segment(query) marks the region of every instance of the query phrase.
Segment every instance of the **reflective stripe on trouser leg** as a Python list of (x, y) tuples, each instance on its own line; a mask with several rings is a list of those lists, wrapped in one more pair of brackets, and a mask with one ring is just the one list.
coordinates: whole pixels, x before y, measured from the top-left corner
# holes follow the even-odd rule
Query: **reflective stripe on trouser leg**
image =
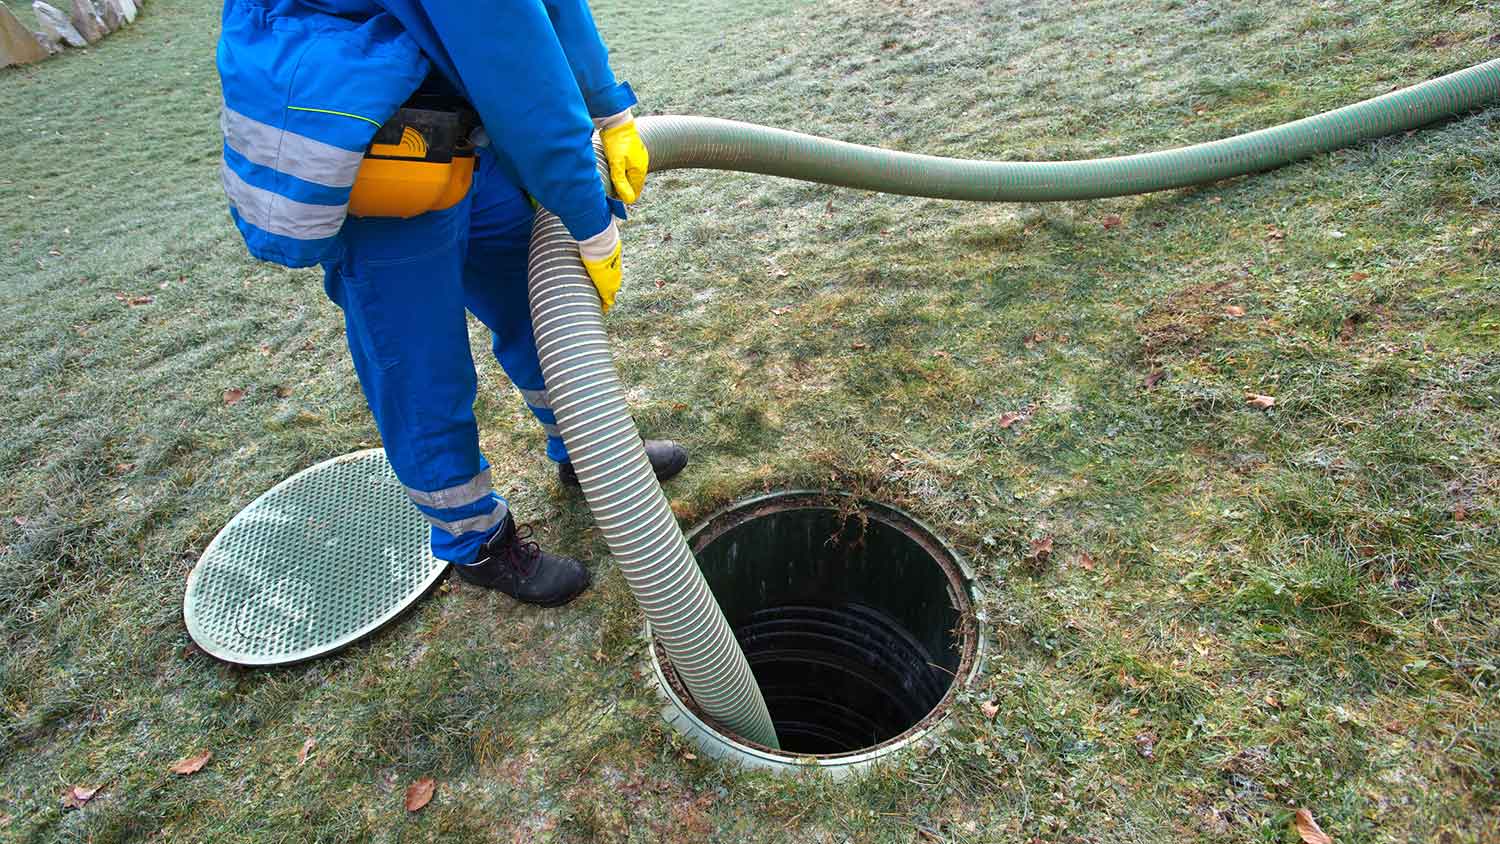
[(503, 523), (508, 508), (490, 490), (488, 466), (479, 450), (478, 429), (473, 410), (477, 382), (471, 357), (462, 276), (462, 245), (468, 229), (468, 201), (410, 219), (350, 217), (339, 233), (341, 260), (326, 266), (325, 286), (330, 297), (343, 308), (351, 356), (393, 469), (425, 518), (433, 524), (432, 545), (436, 557), (460, 564), (473, 562), (485, 540)]
[(486, 466), (483, 471), (463, 483), (439, 490), (427, 491), (407, 488), (407, 493), (427, 521), (435, 528), (455, 538), (477, 532), (487, 538), (505, 519), (508, 513), (506, 502), (492, 493), (490, 468)]
[(469, 242), (464, 269), (466, 305), (493, 333), (492, 351), (546, 432), (548, 457), (559, 462), (568, 460), (568, 453), (559, 434), (537, 356), (527, 288), (527, 268), (533, 209), (521, 190), (494, 163), (494, 157), (482, 148), (476, 161)]

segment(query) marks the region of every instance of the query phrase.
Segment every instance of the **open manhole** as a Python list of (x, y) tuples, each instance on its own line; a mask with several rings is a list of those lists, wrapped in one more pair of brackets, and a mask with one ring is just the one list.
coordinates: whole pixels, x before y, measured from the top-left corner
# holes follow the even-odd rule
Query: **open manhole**
[(688, 541), (757, 678), (782, 745), (778, 752), (731, 734), (697, 710), (657, 647), (652, 648), (653, 665), (668, 702), (664, 717), (709, 754), (763, 767), (801, 769), (813, 764), (837, 773), (851, 772), (916, 741), (937, 727), (955, 690), (969, 683), (978, 667), (981, 638), (973, 608), (971, 579), (957, 554), (917, 520), (892, 507), (839, 494), (792, 491), (755, 498), (718, 512), (688, 534)]

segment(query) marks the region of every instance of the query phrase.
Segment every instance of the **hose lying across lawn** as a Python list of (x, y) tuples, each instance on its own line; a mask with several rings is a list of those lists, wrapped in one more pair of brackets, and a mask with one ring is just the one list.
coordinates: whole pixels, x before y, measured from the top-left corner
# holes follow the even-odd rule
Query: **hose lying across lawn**
[[(539, 210), (532, 235), (529, 286), (536, 339), (550, 401), (594, 518), (678, 677), (701, 711), (738, 736), (777, 748), (775, 730), (751, 670), (695, 562), (647, 460), (614, 367), (598, 299), (572, 240), (555, 215)], [(1466, 112), (1500, 98), (1500, 60), (1494, 60), (1423, 83), (1309, 118), (1231, 138), (1166, 151), (1094, 160), (1055, 162), (987, 162), (934, 157), (862, 146), (739, 122), (699, 117), (644, 117), (637, 122), (654, 171), (687, 168), (734, 170), (897, 194), (975, 201), (1047, 201), (1101, 198), (1183, 187), (1257, 172)], [(609, 190), (608, 168), (600, 155), (601, 171)]]

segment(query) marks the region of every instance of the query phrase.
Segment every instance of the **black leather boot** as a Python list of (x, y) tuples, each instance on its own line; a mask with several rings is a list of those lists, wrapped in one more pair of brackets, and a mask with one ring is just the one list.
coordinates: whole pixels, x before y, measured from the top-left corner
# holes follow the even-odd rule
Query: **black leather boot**
[(507, 515), (505, 525), (481, 548), (478, 561), (472, 565), (455, 565), (454, 569), (460, 578), (471, 584), (501, 591), (520, 601), (545, 607), (559, 606), (572, 600), (590, 585), (591, 577), (582, 563), (574, 559), (544, 552), (531, 538), (532, 531), (529, 525), (517, 527), (512, 516)]
[[(658, 480), (665, 481), (680, 473), (688, 463), (689, 456), (685, 448), (676, 442), (667, 440), (642, 440), (646, 453)], [(559, 482), (566, 486), (576, 488), (581, 485), (571, 462), (562, 462), (558, 464)]]

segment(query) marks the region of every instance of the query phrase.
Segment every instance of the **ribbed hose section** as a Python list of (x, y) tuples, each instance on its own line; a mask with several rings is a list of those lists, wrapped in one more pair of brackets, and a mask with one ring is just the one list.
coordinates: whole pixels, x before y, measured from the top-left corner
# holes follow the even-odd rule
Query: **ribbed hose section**
[(758, 685), (734, 635), (700, 571), (655, 476), (628, 408), (613, 361), (597, 292), (580, 261), (577, 244), (556, 216), (543, 209), (536, 214), (530, 247), (529, 294), (537, 347), (549, 399), (591, 512), (625, 578), (682, 683), (703, 712), (738, 735), (775, 749), (780, 745)]
[(1254, 173), (1466, 112), (1500, 98), (1500, 63), (1497, 59), (1395, 92), (1301, 120), (1231, 138), (1171, 150), (1111, 158), (1064, 162), (996, 162), (953, 159), (879, 149), (734, 121), (699, 117), (668, 116), (640, 118), (637, 125), (649, 152), (651, 171), (687, 168), (734, 170), (897, 194), (975, 201), (1044, 201), (1089, 199), (1165, 190)]

